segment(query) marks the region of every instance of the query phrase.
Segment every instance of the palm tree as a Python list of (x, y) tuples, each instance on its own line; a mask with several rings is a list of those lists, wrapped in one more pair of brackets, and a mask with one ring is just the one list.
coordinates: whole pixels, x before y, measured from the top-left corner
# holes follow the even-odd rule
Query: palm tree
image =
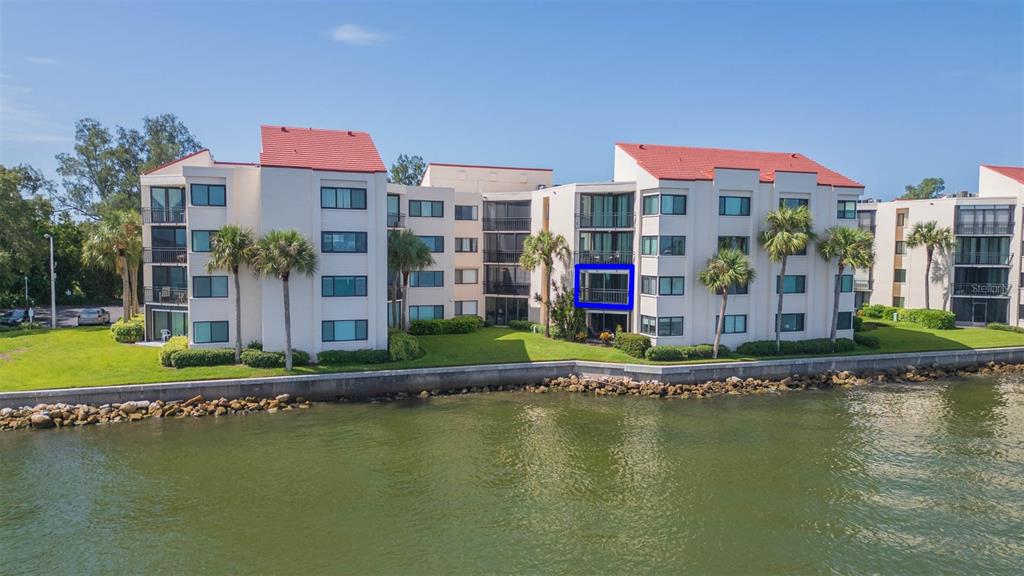
[(818, 245), (818, 250), (823, 259), (829, 261), (837, 259), (837, 270), (833, 298), (833, 309), (830, 339), (834, 350), (836, 337), (842, 276), (846, 267), (857, 268), (870, 268), (874, 262), (874, 237), (870, 232), (857, 228), (842, 226), (836, 226), (826, 230), (825, 237)]
[(722, 296), (721, 306), (716, 325), (716, 331), (713, 350), (713, 358), (718, 358), (720, 339), (724, 324), (729, 288), (734, 285), (746, 285), (755, 279), (756, 273), (746, 256), (740, 251), (735, 249), (726, 248), (720, 250), (709, 260), (705, 269), (698, 274), (699, 281), (711, 292)]
[[(396, 320), (400, 320), (399, 325), (402, 329), (406, 329), (408, 325), (408, 298), (404, 297), (401, 308), (396, 310), (399, 289), (401, 285), (403, 296), (406, 294), (410, 275), (412, 271), (420, 271), (434, 264), (434, 260), (428, 246), (411, 230), (393, 230), (389, 233), (388, 244), (388, 268), (396, 274), (395, 281), (391, 288), (392, 292), (392, 315)], [(400, 312), (400, 316), (394, 312)]]
[(551, 276), (556, 259), (562, 263), (565, 268), (570, 267), (571, 250), (564, 236), (557, 234), (553, 234), (547, 230), (543, 230), (524, 239), (523, 252), (519, 260), (519, 264), (524, 270), (533, 272), (539, 265), (542, 269), (542, 292), (541, 299), (543, 304), (542, 309), (545, 327), (544, 332), (544, 337), (550, 337), (550, 317), (549, 308), (550, 304)]
[(946, 227), (940, 227), (936, 221), (920, 222), (915, 224), (906, 240), (906, 247), (911, 248), (922, 246), (926, 248), (925, 291), (925, 308), (930, 308), (930, 287), (931, 279), (930, 275), (935, 249), (944, 250), (953, 248), (956, 244), (956, 240), (950, 228)]
[(241, 339), (241, 315), (239, 270), (242, 266), (247, 264), (252, 259), (255, 241), (251, 230), (234, 225), (224, 225), (212, 236), (209, 259), (206, 267), (208, 271), (223, 270), (231, 271), (233, 278), (235, 297), (235, 362), (239, 363), (242, 348)]
[(95, 226), (85, 242), (82, 255), (83, 265), (94, 265), (116, 272), (122, 278), (122, 302), (123, 316), (128, 319), (138, 313), (137, 276), (142, 249), (141, 235), (142, 231), (140, 215), (132, 211), (114, 211), (105, 214)]
[(776, 350), (781, 351), (781, 328), (784, 292), (783, 283), (789, 256), (803, 252), (814, 238), (811, 215), (805, 204), (794, 209), (784, 206), (769, 212), (766, 217), (767, 228), (760, 233), (759, 242), (771, 260), (781, 264), (777, 282), (777, 309), (775, 325)]
[(292, 354), (291, 341), (289, 280), (293, 271), (308, 276), (316, 272), (318, 261), (316, 249), (308, 239), (296, 230), (272, 230), (262, 237), (256, 245), (255, 256), (251, 264), (257, 274), (277, 277), (282, 281), (285, 328), (285, 370), (292, 370)]

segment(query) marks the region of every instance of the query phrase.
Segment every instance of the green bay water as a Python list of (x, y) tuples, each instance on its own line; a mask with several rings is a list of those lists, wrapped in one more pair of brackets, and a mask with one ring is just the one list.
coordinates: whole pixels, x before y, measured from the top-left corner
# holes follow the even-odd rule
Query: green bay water
[(150, 574), (327, 573), (370, 574), (654, 574), (709, 573), (732, 574), (1024, 574), (1024, 382), (1019, 374), (1000, 377), (703, 400), (592, 397), (576, 394), (491, 393), (377, 404), (326, 404), (307, 411), (191, 420), (168, 420), (40, 432), (0, 433), (0, 574), (146, 573)]

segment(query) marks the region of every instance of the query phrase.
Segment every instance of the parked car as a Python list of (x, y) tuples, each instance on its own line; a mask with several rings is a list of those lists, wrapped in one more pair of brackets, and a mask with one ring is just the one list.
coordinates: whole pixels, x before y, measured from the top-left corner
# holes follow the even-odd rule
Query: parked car
[(106, 325), (110, 324), (111, 318), (108, 310), (101, 308), (86, 308), (81, 311), (77, 318), (77, 322), (78, 326), (93, 325)]
[(0, 318), (0, 324), (8, 326), (18, 326), (30, 320), (26, 309), (12, 309), (3, 314)]

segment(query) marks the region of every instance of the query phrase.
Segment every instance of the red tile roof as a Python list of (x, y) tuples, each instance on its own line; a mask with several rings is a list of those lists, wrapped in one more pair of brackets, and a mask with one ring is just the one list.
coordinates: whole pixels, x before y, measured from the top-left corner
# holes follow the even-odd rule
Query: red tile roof
[(554, 170), (548, 168), (513, 167), (509, 166), (484, 165), (462, 164), (431, 162), (427, 166), (437, 166), (454, 167), (473, 168), (507, 170), (546, 171), (544, 172), (550, 172)]
[(263, 125), (261, 129), (262, 150), (260, 156), (260, 165), (265, 166), (301, 168), (345, 172), (386, 172), (385, 166), (369, 134), (365, 132), (303, 128)]
[(984, 167), (994, 171), (1002, 175), (1015, 180), (1020, 183), (1024, 184), (1024, 167), (999, 166), (985, 165), (981, 165)]
[(747, 151), (723, 149), (623, 143), (616, 144), (636, 160), (639, 166), (658, 179), (673, 180), (713, 180), (715, 168), (759, 170), (761, 182), (775, 182), (775, 172), (817, 173), (818, 184), (845, 187), (864, 188), (861, 184), (823, 166), (800, 154), (792, 153)]

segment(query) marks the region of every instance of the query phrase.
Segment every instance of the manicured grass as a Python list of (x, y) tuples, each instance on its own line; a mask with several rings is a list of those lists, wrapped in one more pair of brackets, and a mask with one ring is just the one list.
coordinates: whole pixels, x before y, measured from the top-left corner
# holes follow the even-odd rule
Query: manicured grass
[[(94, 386), (278, 375), (285, 374), (284, 369), (261, 369), (238, 366), (201, 367), (178, 370), (161, 366), (158, 360), (159, 348), (118, 344), (111, 339), (107, 327), (88, 327), (40, 331), (13, 331), (0, 333), (0, 391)], [(645, 363), (614, 348), (545, 339), (542, 335), (499, 328), (485, 328), (475, 333), (418, 337), (427, 354), (413, 361), (361, 366), (315, 366), (296, 368), (294, 374), (336, 372), (572, 359), (617, 363)], [(876, 350), (860, 348), (851, 354), (863, 354), (1019, 346), (1024, 346), (1024, 334), (978, 328), (963, 328), (952, 330), (934, 330), (883, 321), (871, 321), (873, 328), (868, 333), (879, 338), (883, 347)], [(756, 359), (733, 355), (717, 361), (724, 362)], [(708, 362), (697, 359), (685, 363)]]

